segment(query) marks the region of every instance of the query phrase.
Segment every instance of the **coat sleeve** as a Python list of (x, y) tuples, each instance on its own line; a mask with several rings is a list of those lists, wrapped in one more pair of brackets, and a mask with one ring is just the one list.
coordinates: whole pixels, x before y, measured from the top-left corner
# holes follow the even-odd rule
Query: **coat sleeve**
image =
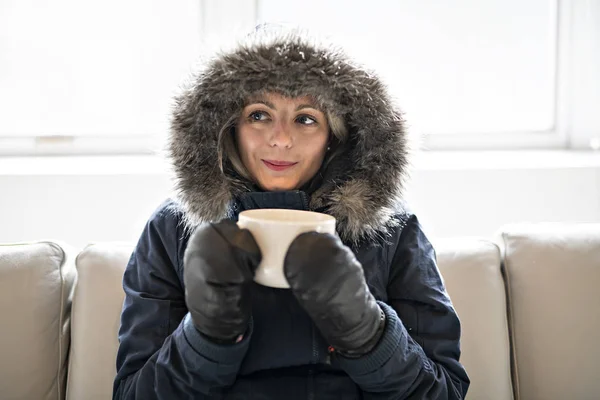
[(416, 216), (410, 215), (405, 226), (399, 233), (398, 244), (392, 258), (388, 288), (388, 301), (379, 303), (386, 316), (386, 324), (383, 336), (377, 345), (369, 354), (357, 359), (347, 359), (339, 356), (335, 359), (365, 393), (365, 399), (464, 399), (470, 382), (465, 370), (459, 361), (461, 328), (459, 319), (452, 305), (437, 266), (435, 251), (421, 228)]
[(178, 272), (180, 264), (181, 236), (180, 222), (169, 206), (163, 204), (148, 221), (127, 265), (123, 279), (125, 298), (122, 310), (117, 359), (117, 372), (113, 389), (113, 399), (199, 399), (212, 398), (233, 384), (247, 349), (252, 331), (251, 324), (244, 339), (235, 345), (217, 345), (205, 339), (194, 327), (185, 304), (184, 290)]

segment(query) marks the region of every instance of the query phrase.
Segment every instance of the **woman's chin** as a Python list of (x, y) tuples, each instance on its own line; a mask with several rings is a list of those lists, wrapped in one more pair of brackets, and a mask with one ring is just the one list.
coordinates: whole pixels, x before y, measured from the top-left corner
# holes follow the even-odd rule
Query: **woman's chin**
[(268, 191), (287, 191), (294, 190), (298, 188), (297, 182), (276, 182), (270, 181), (272, 182), (259, 182), (259, 185), (263, 190)]

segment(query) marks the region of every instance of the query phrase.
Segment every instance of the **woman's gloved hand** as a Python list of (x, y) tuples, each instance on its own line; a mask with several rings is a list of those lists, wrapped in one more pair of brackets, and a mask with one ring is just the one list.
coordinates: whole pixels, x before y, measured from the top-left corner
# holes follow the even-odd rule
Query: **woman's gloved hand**
[(186, 303), (195, 327), (203, 334), (218, 343), (233, 343), (246, 331), (251, 314), (251, 307), (249, 293), (255, 270), (261, 259), (261, 252), (252, 235), (248, 230), (239, 228), (235, 222), (225, 220), (218, 223), (201, 225), (190, 237), (184, 256), (184, 278)]
[(310, 316), (322, 334), (333, 348), (345, 357), (359, 357), (367, 353), (377, 344), (384, 330), (385, 316), (367, 286), (362, 267), (351, 250), (342, 243), (336, 236), (314, 232), (300, 234), (291, 244), (285, 257), (284, 273), (297, 300)]

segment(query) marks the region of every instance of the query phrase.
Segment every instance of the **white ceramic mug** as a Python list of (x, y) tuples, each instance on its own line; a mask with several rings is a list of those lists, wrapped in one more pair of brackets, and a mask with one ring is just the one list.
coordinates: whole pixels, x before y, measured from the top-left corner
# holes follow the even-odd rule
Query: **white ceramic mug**
[(262, 260), (255, 273), (255, 281), (261, 285), (278, 288), (289, 288), (283, 269), (284, 258), (291, 243), (300, 233), (312, 231), (335, 234), (335, 218), (329, 215), (316, 212), (284, 209), (257, 209), (244, 211), (239, 214), (238, 226), (249, 230), (255, 239), (262, 253)]

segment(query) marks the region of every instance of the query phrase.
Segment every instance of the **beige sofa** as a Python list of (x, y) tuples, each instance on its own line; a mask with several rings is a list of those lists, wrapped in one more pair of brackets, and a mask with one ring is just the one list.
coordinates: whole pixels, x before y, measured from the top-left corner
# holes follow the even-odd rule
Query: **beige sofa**
[[(503, 227), (495, 238), (483, 239), (467, 238), (435, 241), (440, 269), (463, 326), (462, 359), (472, 380), (468, 399), (502, 400), (507, 399), (600, 399), (600, 224), (527, 224)], [(52, 400), (65, 398), (71, 400), (110, 399), (114, 374), (119, 318), (123, 297), (121, 278), (133, 245), (112, 243), (91, 245), (77, 254), (65, 244), (51, 242), (0, 245), (0, 399)]]

